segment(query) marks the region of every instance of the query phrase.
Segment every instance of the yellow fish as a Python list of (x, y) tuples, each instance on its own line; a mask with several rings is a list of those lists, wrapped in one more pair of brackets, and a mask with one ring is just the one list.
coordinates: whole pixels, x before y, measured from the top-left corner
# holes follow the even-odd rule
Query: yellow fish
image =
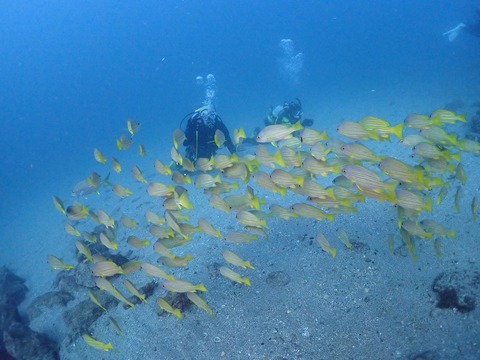
[(318, 143), (323, 140), (330, 140), (330, 138), (327, 134), (325, 129), (323, 132), (318, 132), (320, 131), (310, 128), (305, 128), (300, 135), (300, 139), (302, 143), (308, 146), (312, 146), (317, 143)]
[(139, 144), (139, 155), (143, 157), (146, 156), (146, 150), (144, 146), (145, 145)]
[(113, 250), (118, 250), (118, 244), (109, 238), (106, 233), (102, 232), (101, 232), (99, 236), (100, 238), (100, 242), (106, 247)]
[(253, 213), (250, 211), (244, 210), (237, 213), (236, 217), (238, 221), (247, 226), (249, 226), (259, 228), (267, 228), (268, 230), (268, 226), (265, 219), (261, 219), (258, 217)]
[(119, 274), (124, 274), (123, 269), (112, 261), (99, 261), (94, 264), (93, 269), (94, 276), (109, 277)]
[(179, 146), (183, 144), (186, 139), (185, 133), (180, 129), (178, 128), (174, 130), (173, 139), (174, 144), (174, 148), (178, 150)]
[(69, 206), (66, 210), (66, 213), (67, 217), (71, 220), (80, 220), (86, 218), (89, 214), (89, 209), (86, 205), (78, 204), (77, 204)]
[(168, 197), (172, 195), (173, 195), (175, 188), (171, 185), (166, 185), (162, 183), (158, 182), (152, 182), (148, 184), (147, 191), (151, 196), (160, 197)]
[(197, 294), (193, 292), (187, 292), (187, 298), (191, 301), (198, 307), (204, 310), (210, 314), (210, 315), (214, 316), (214, 314), (212, 310), (208, 305), (204, 299), (203, 299)]
[(167, 273), (163, 270), (149, 263), (142, 263), (141, 267), (148, 275), (152, 276), (169, 280), (175, 280), (174, 276), (171, 275)]
[(114, 348), (111, 342), (107, 343), (102, 342), (92, 337), (87, 334), (83, 334), (83, 338), (86, 344), (96, 349), (102, 350), (107, 352), (111, 350), (118, 352), (120, 352), (118, 350)]
[(202, 231), (208, 234), (218, 238), (223, 239), (223, 236), (219, 229), (215, 229), (205, 218), (201, 218), (198, 220), (198, 224)]
[(112, 166), (115, 172), (120, 173), (121, 173), (122, 169), (121, 163), (115, 158), (112, 158)]
[(146, 295), (141, 293), (134, 285), (134, 284), (127, 279), (125, 279), (124, 282), (124, 284), (127, 290), (143, 302), (148, 303), (148, 302), (146, 299)]
[(229, 263), (233, 265), (241, 267), (244, 269), (248, 268), (253, 269), (254, 269), (250, 262), (245, 260), (241, 259), (238, 255), (231, 251), (226, 249), (223, 253), (223, 258)]
[(91, 290), (88, 290), (89, 297), (93, 303), (94, 303), (105, 311), (107, 311), (107, 309), (102, 305), (98, 299), (93, 293)]
[(225, 135), (221, 130), (217, 129), (215, 132), (214, 137), (214, 141), (217, 147), (219, 148), (224, 144), (226, 139), (225, 136)]
[(215, 187), (217, 183), (221, 183), (222, 181), (221, 176), (222, 175), (218, 174), (214, 177), (212, 175), (208, 174), (200, 174), (196, 177), (195, 181), (195, 185), (199, 188), (208, 188)]
[(253, 286), (251, 284), (250, 278), (246, 277), (242, 277), (241, 275), (227, 267), (223, 266), (222, 265), (219, 269), (221, 275), (233, 281), (241, 284), (245, 284), (249, 286)]
[(367, 139), (381, 140), (378, 134), (372, 130), (367, 130), (362, 124), (348, 120), (344, 120), (337, 128), (338, 133), (344, 136), (353, 139), (369, 140)]
[(52, 255), (48, 255), (48, 261), (53, 270), (70, 270), (74, 268), (74, 266), (69, 264), (64, 263), (62, 260)]
[(139, 130), (141, 125), (140, 123), (135, 121), (136, 120), (128, 119), (127, 122), (127, 126), (128, 130), (133, 137)]
[(56, 209), (65, 215), (66, 215), (66, 210), (65, 210), (63, 201), (58, 197), (57, 196), (53, 196), (53, 202)]
[(98, 210), (96, 214), (99, 222), (104, 225), (108, 228), (115, 228), (115, 220), (108, 215), (104, 210)]
[(298, 122), (292, 125), (281, 124), (277, 125), (270, 125), (266, 127), (258, 134), (256, 138), (257, 142), (261, 143), (265, 143), (274, 142), (292, 137), (292, 133), (299, 130), (303, 130), (303, 126), (299, 120)]
[(81, 235), (81, 234), (78, 230), (78, 229), (74, 227), (74, 226), (69, 223), (65, 223), (64, 225), (65, 229), (66, 232), (71, 235), (76, 237), (80, 237)]
[(172, 175), (172, 171), (170, 167), (161, 162), (160, 160), (156, 159), (154, 165), (157, 172), (164, 175)]
[(126, 215), (122, 215), (120, 219), (120, 221), (122, 224), (124, 226), (130, 229), (136, 229), (138, 226), (137, 221), (134, 219)]
[(241, 129), (234, 129), (234, 133), (233, 140), (234, 144), (237, 145), (241, 144), (243, 140), (247, 138), (246, 134), (243, 128), (239, 128)]
[(132, 143), (132, 139), (129, 137), (125, 135), (123, 135), (118, 139), (117, 139), (116, 143), (118, 150), (127, 150), (131, 147)]
[(147, 239), (145, 239), (143, 240), (135, 236), (131, 235), (130, 235), (127, 240), (127, 243), (131, 246), (137, 248), (145, 248), (149, 246), (150, 245), (150, 241)]
[(76, 241), (76, 247), (79, 252), (80, 253), (84, 255), (89, 261), (93, 263), (93, 261), (94, 261), (90, 250), (84, 243), (80, 241)]
[(140, 170), (138, 166), (134, 165), (132, 168), (132, 172), (135, 179), (140, 182), (145, 183), (147, 183), (147, 181), (144, 176), (142, 171)]
[(330, 253), (333, 258), (335, 258), (337, 251), (337, 249), (331, 246), (328, 240), (322, 232), (319, 232), (317, 236), (317, 241), (321, 247), (325, 252)]
[(158, 302), (160, 308), (176, 316), (180, 319), (183, 319), (183, 315), (180, 310), (172, 307), (166, 300), (162, 298), (158, 298), (157, 302)]
[(122, 198), (125, 198), (133, 194), (133, 193), (134, 192), (120, 184), (115, 184), (113, 187), (113, 192), (118, 196)]
[(96, 160), (100, 163), (105, 164), (107, 162), (107, 158), (103, 154), (101, 151), (96, 148), (94, 150), (94, 156)]
[(207, 290), (204, 284), (201, 284), (195, 285), (191, 283), (184, 281), (176, 279), (171, 279), (173, 280), (168, 280), (163, 283), (163, 287), (169, 291), (173, 292), (184, 293), (191, 292), (202, 291), (206, 292)]

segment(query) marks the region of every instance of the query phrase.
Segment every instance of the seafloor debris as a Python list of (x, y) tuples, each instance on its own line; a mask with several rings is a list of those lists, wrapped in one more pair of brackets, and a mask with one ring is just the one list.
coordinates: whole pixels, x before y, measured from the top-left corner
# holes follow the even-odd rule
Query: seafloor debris
[(47, 310), (52, 308), (56, 306), (66, 306), (74, 297), (70, 293), (63, 291), (52, 291), (44, 294), (38, 297), (31, 302), (27, 309), (27, 314), (30, 321), (31, 321), (41, 315)]
[(266, 279), (266, 283), (271, 286), (274, 287), (283, 287), (287, 285), (290, 281), (290, 276), (286, 273), (282, 271), (273, 271), (268, 274)]
[(470, 271), (464, 270), (460, 271), (445, 272), (437, 276), (433, 283), (432, 287), (433, 291), (437, 293), (438, 297), (437, 307), (455, 309), (463, 313), (469, 312), (475, 309), (477, 299), (480, 294), (480, 271)]

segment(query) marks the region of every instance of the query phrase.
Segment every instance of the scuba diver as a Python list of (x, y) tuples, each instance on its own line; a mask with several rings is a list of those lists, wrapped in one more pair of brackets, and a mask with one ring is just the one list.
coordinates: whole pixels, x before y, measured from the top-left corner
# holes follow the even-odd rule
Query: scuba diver
[[(479, 17), (476, 22), (468, 24), (466, 24), (462, 22), (460, 23), (455, 27), (448, 31), (442, 34), (445, 36), (448, 36), (449, 41), (451, 42), (455, 40), (461, 31), (464, 31), (474, 36), (479, 37), (480, 37), (480, 19)], [(480, 4), (476, 9), (476, 14), (480, 17)]]
[(187, 115), (184, 120), (189, 117), (185, 132), (186, 139), (183, 144), (186, 148), (186, 157), (194, 162), (199, 158), (209, 158), (216, 153), (219, 148), (217, 146), (214, 138), (216, 130), (220, 130), (224, 134), (225, 138), (224, 144), (232, 154), (237, 151), (232, 141), (228, 130), (220, 117), (215, 110), (212, 104), (208, 104), (199, 108), (192, 113)]
[[(264, 124), (265, 126), (281, 124), (294, 124), (299, 121), (301, 121), (301, 123), (304, 127), (308, 127), (313, 125), (313, 119), (302, 119), (302, 114), (303, 114), (301, 101), (297, 97), (294, 101), (284, 103), (275, 107), (271, 107), (270, 112), (264, 120)], [(256, 137), (261, 130), (260, 127), (256, 127), (251, 138), (244, 139), (243, 143), (256, 143)]]
[[(283, 105), (279, 105), (274, 108), (272, 107), (269, 115), (265, 118), (264, 122), (265, 126), (279, 124), (293, 124), (297, 122), (302, 120), (302, 106), (301, 101), (296, 97), (295, 100), (290, 102), (286, 102), (285, 101)], [(313, 126), (313, 119), (305, 119), (301, 122), (303, 126)]]

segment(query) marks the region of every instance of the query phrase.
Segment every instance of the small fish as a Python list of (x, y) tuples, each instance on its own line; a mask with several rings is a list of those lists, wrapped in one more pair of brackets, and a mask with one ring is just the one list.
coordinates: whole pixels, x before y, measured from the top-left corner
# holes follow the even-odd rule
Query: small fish
[(366, 130), (372, 131), (379, 135), (383, 139), (389, 139), (389, 135), (392, 134), (402, 140), (403, 136), (404, 123), (403, 122), (395, 126), (391, 126), (389, 122), (383, 119), (377, 117), (371, 116), (367, 116), (358, 121)]
[(127, 242), (130, 246), (140, 249), (142, 249), (147, 247), (150, 245), (150, 241), (147, 239), (143, 239), (143, 240), (135, 236), (132, 235), (128, 237)]
[(247, 183), (249, 179), (250, 175), (250, 170), (249, 170), (247, 165), (244, 163), (238, 162), (240, 163), (236, 163), (232, 164), (232, 166), (227, 168), (223, 170), (223, 175), (225, 178), (234, 179), (240, 179), (245, 183)]
[(122, 336), (124, 335), (123, 331), (122, 330), (117, 322), (113, 317), (109, 316), (109, 320), (112, 325), (115, 329), (118, 334)]
[(134, 284), (127, 279), (125, 279), (124, 282), (124, 284), (127, 290), (143, 302), (145, 303), (149, 303), (148, 302), (146, 299), (146, 295), (141, 293), (135, 286)]
[(402, 222), (401, 226), (409, 235), (416, 236), (423, 238), (426, 238), (431, 239), (434, 233), (425, 231), (419, 224), (413, 221), (408, 220)]
[(268, 150), (266, 146), (261, 144), (258, 144), (255, 153), (256, 160), (262, 165), (266, 167), (275, 167), (275, 163), (282, 167), (286, 167), (286, 165), (281, 152), (279, 151), (272, 155)]
[(223, 258), (229, 263), (233, 265), (241, 267), (244, 269), (248, 268), (253, 269), (254, 269), (250, 262), (242, 259), (236, 254), (233, 252), (229, 250), (224, 250), (223, 254)]
[(74, 268), (74, 266), (69, 264), (64, 263), (62, 260), (52, 255), (48, 255), (48, 261), (53, 270), (66, 270), (68, 271)]
[(132, 171), (133, 175), (136, 180), (142, 183), (147, 183), (147, 181), (144, 176), (142, 171), (140, 170), (138, 166), (134, 165), (133, 164)]
[(131, 260), (125, 263), (121, 266), (123, 271), (125, 275), (132, 273), (140, 269), (141, 267), (141, 261), (137, 260)]
[(110, 277), (118, 274), (122, 274), (124, 273), (123, 269), (112, 261), (99, 261), (94, 264), (93, 268), (93, 272), (95, 276), (106, 277)]
[(420, 221), (420, 224), (426, 232), (430, 232), (436, 235), (445, 236), (449, 236), (450, 238), (454, 238), (455, 236), (455, 231), (453, 230), (448, 230), (442, 225), (431, 219), (424, 219)]
[(195, 182), (196, 187), (201, 188), (208, 188), (215, 187), (217, 183), (221, 183), (222, 181), (221, 176), (222, 175), (218, 174), (214, 177), (212, 175), (208, 174), (204, 173), (206, 174), (200, 174), (196, 177)]
[(80, 237), (81, 235), (81, 234), (74, 226), (69, 223), (65, 223), (64, 226), (66, 232), (71, 235), (76, 237)]
[(464, 184), (465, 186), (467, 179), (467, 178), (463, 165), (460, 163), (458, 163), (455, 172), (455, 178), (459, 180), (463, 186)]
[(287, 208), (281, 206), (276, 204), (272, 204), (269, 208), (272, 214), (276, 216), (285, 220), (290, 220), (290, 218), (296, 218), (300, 217), (298, 214), (294, 213)]
[(396, 183), (392, 183), (389, 185), (383, 181), (377, 173), (360, 165), (352, 164), (353, 165), (348, 165), (343, 168), (343, 175), (353, 182), (356, 185), (361, 188), (378, 190), (377, 189), (388, 189), (392, 191), (395, 187)]
[(437, 146), (433, 144), (423, 142), (418, 144), (413, 147), (414, 152), (419, 155), (425, 158), (432, 159), (444, 159), (448, 161), (453, 159), (460, 162), (461, 160), (461, 152), (453, 153), (446, 149), (442, 150)]
[(328, 240), (322, 232), (319, 232), (316, 239), (319, 244), (324, 251), (331, 254), (332, 257), (335, 258), (337, 251), (337, 249), (331, 246)]
[(118, 350), (114, 348), (111, 342), (107, 343), (102, 342), (94, 338), (87, 334), (83, 334), (83, 338), (86, 344), (96, 349), (102, 350), (107, 352), (111, 350), (119, 352)]
[(210, 204), (216, 209), (223, 211), (229, 214), (232, 208), (232, 207), (226, 203), (226, 202), (221, 196), (214, 194), (212, 194), (209, 199)]
[(170, 167), (159, 160), (158, 159), (154, 161), (154, 166), (157, 172), (164, 175), (172, 175), (172, 171)]
[(136, 229), (138, 226), (138, 224), (136, 220), (126, 215), (122, 215), (120, 219), (120, 221), (122, 224), (124, 226), (130, 229)]
[(93, 263), (93, 261), (94, 261), (90, 250), (84, 243), (80, 241), (76, 241), (76, 247), (79, 252), (80, 253), (84, 255), (89, 261)]
[(174, 253), (166, 246), (162, 243), (163, 242), (158, 241), (154, 244), (154, 249), (158, 254), (162, 255), (171, 259), (173, 259), (176, 257)]
[(96, 243), (97, 241), (97, 235), (94, 233), (92, 233), (85, 231), (83, 234), (84, 239), (88, 242), (91, 243)]
[(85, 205), (80, 204), (76, 204), (68, 207), (67, 206), (66, 213), (67, 217), (71, 220), (80, 220), (86, 218), (89, 214), (89, 208)]
[(439, 259), (442, 259), (443, 255), (443, 252), (442, 239), (439, 237), (434, 240), (434, 247), (437, 255)]
[(337, 128), (338, 133), (348, 138), (354, 139), (369, 140), (367, 139), (381, 140), (378, 134), (372, 130), (367, 130), (362, 124), (348, 120), (344, 120)]
[(439, 119), (431, 119), (428, 115), (422, 114), (417, 114), (413, 113), (411, 114), (410, 114), (406, 117), (405, 122), (406, 126), (409, 127), (419, 129), (426, 129), (433, 125), (441, 125), (441, 123), (437, 120)]
[(173, 292), (182, 293), (191, 292), (202, 291), (206, 292), (207, 290), (204, 284), (201, 284), (195, 285), (191, 283), (184, 281), (176, 279), (172, 279), (174, 280), (168, 280), (163, 283), (163, 287), (169, 291)]
[(59, 211), (65, 215), (66, 215), (66, 212), (63, 201), (58, 197), (56, 196), (54, 196), (52, 197), (55, 208)]
[(192, 182), (191, 178), (188, 174), (184, 174), (178, 171), (174, 171), (172, 175), (172, 181), (176, 183), (177, 184), (191, 184)]
[(143, 157), (146, 156), (147, 153), (146, 152), (145, 146), (143, 144), (139, 144), (139, 155)]
[(170, 152), (171, 158), (176, 164), (181, 165), (183, 164), (183, 157), (178, 151), (175, 147), (172, 147)]
[(441, 203), (445, 198), (448, 192), (448, 191), (447, 187), (443, 186), (442, 187), (439, 192), (436, 203), (438, 205), (442, 204)]
[(284, 170), (280, 169), (275, 169), (271, 174), (270, 176), (272, 180), (277, 186), (289, 188), (293, 188), (298, 186), (302, 187), (304, 183), (304, 177), (302, 176), (294, 176), (292, 175), (288, 172)]
[(145, 219), (146, 217), (147, 221), (151, 223), (159, 226), (164, 224), (165, 222), (165, 218), (163, 217), (161, 217), (152, 211), (151, 210), (147, 210), (145, 214)]
[(129, 119), (127, 121), (127, 128), (131, 135), (134, 136), (139, 130), (141, 126), (141, 124), (135, 120)]
[(122, 136), (118, 139), (117, 139), (116, 143), (118, 150), (127, 150), (131, 147), (132, 143), (132, 139), (128, 136), (126, 135), (120, 135)]
[(406, 190), (398, 188), (395, 191), (395, 199), (396, 197), (395, 203), (403, 208), (412, 210), (419, 211), (425, 210), (432, 213), (432, 199), (428, 196), (423, 197), (411, 191)]
[(166, 300), (162, 298), (158, 298), (158, 300), (157, 301), (160, 308), (176, 316), (180, 319), (183, 319), (183, 315), (180, 310), (172, 307)]
[(466, 115), (467, 114), (457, 114), (453, 111), (442, 109), (438, 109), (431, 113), (430, 117), (433, 121), (433, 119), (437, 119), (439, 120), (441, 124), (454, 124), (457, 122), (455, 121), (467, 122)]
[(100, 223), (104, 225), (108, 228), (115, 228), (115, 220), (111, 217), (103, 210), (99, 209), (96, 214), (98, 219)]
[(242, 277), (241, 275), (227, 267), (223, 266), (222, 265), (219, 269), (220, 274), (232, 281), (242, 284), (245, 284), (249, 286), (253, 286), (251, 284), (250, 278), (246, 277)]
[(473, 218), (473, 222), (475, 223), (477, 219), (478, 205), (478, 199), (476, 195), (472, 198), (471, 207), (471, 209)]
[(333, 221), (335, 217), (335, 214), (329, 214), (314, 206), (308, 204), (302, 203), (296, 203), (289, 208), (296, 214), (303, 217), (312, 218), (319, 220), (327, 219), (328, 220)]
[(94, 150), (94, 154), (95, 160), (99, 162), (100, 163), (105, 164), (107, 162), (107, 158), (103, 154), (101, 151), (96, 148)]
[(461, 207), (461, 199), (463, 196), (463, 188), (460, 186), (458, 186), (455, 194), (454, 198), (456, 213), (460, 213)]
[(324, 199), (329, 198), (334, 199), (335, 197), (334, 190), (333, 188), (325, 189), (322, 185), (315, 181), (309, 179), (305, 179), (302, 189), (304, 193), (311, 197), (316, 198)]
[(432, 142), (436, 144), (444, 145), (449, 146), (458, 146), (457, 135), (455, 134), (450, 134), (446, 132), (443, 128), (436, 126), (431, 126), (427, 128), (420, 130), (421, 135)]
[(349, 249), (353, 248), (352, 247), (352, 244), (349, 239), (349, 237), (345, 229), (342, 228), (337, 231), (337, 235), (338, 237), (345, 246)]
[(120, 173), (122, 172), (122, 166), (120, 162), (115, 158), (112, 158), (112, 166), (115, 172)]
[(330, 138), (327, 134), (325, 129), (323, 132), (318, 132), (320, 131), (310, 128), (304, 128), (301, 134), (300, 135), (300, 139), (302, 143), (308, 146), (311, 146), (323, 140), (330, 140)]
[(184, 131), (178, 128), (174, 130), (173, 137), (174, 148), (178, 150), (179, 146), (183, 144), (186, 139), (186, 137)]
[(158, 182), (152, 182), (148, 184), (147, 191), (150, 196), (161, 197), (168, 197), (172, 195), (173, 195), (175, 188), (171, 185), (166, 185), (162, 183)]
[(412, 147), (422, 142), (429, 142), (429, 140), (422, 136), (418, 134), (410, 134), (406, 136), (405, 136), (403, 140), (399, 141), (402, 142), (400, 143), (406, 146)]
[(100, 242), (106, 247), (113, 250), (118, 250), (118, 244), (109, 238), (105, 232), (101, 232), (99, 236), (100, 238)]
[(114, 286), (106, 279), (102, 277), (97, 277), (95, 278), (96, 286), (100, 289), (108, 292), (120, 301), (126, 304), (132, 308), (136, 305), (131, 302)]
[(249, 226), (259, 228), (267, 228), (268, 230), (268, 226), (265, 219), (261, 219), (254, 214), (253, 212), (245, 210), (244, 210), (237, 213), (236, 217), (238, 221), (247, 226)]
[(282, 124), (278, 125), (270, 125), (266, 127), (258, 134), (256, 138), (257, 142), (262, 143), (274, 142), (292, 137), (292, 133), (299, 130), (302, 130), (303, 128), (300, 121), (290, 126)]
[(224, 239), (228, 242), (239, 244), (243, 243), (247, 243), (253, 240), (257, 240), (259, 239), (257, 235), (254, 235), (241, 232), (237, 232), (233, 231), (233, 232), (228, 233)]
[(163, 270), (152, 264), (148, 263), (142, 263), (141, 267), (148, 275), (152, 276), (169, 280), (174, 280), (175, 278), (171, 275), (167, 273)]
[(380, 162), (382, 159), (382, 157), (375, 154), (375, 152), (369, 148), (359, 142), (354, 142), (348, 143), (341, 147), (342, 154), (352, 159), (356, 160), (374, 162)]
[(205, 218), (201, 218), (198, 220), (198, 224), (202, 231), (208, 234), (218, 238), (223, 239), (223, 236), (219, 229), (214, 228)]
[(197, 294), (193, 292), (187, 292), (187, 298), (191, 301), (198, 307), (204, 310), (210, 314), (212, 316), (214, 316), (213, 310), (209, 307), (205, 300), (203, 299)]
[(186, 255), (182, 257), (176, 256), (172, 258), (165, 256), (163, 256), (157, 259), (157, 263), (172, 268), (176, 268), (183, 267), (187, 266), (189, 261), (194, 258), (189, 254)]
[(387, 242), (389, 249), (390, 254), (393, 254), (394, 250), (395, 243), (394, 240), (394, 235), (392, 234), (391, 233), (388, 237)]
[(89, 288), (88, 292), (90, 300), (98, 306), (105, 311), (107, 311), (107, 309), (102, 305), (98, 299)]
[(127, 197), (133, 194), (133, 193), (134, 192), (120, 184), (115, 184), (113, 187), (113, 192), (122, 199)]
[(225, 135), (221, 130), (217, 129), (215, 132), (214, 137), (214, 141), (217, 147), (219, 148), (224, 144), (226, 139), (225, 136)]
[(242, 128), (238, 129), (234, 129), (233, 141), (235, 145), (238, 145), (242, 143), (243, 139), (246, 139), (247, 137), (244, 129)]

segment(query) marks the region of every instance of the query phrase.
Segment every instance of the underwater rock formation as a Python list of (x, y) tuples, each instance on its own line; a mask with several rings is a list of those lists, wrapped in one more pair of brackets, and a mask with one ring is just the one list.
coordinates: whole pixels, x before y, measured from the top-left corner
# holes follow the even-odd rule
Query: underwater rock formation
[[(45, 335), (31, 330), (27, 324), (22, 323), (22, 320), (18, 312), (17, 307), (25, 298), (27, 288), (24, 283), (25, 281), (3, 266), (0, 269), (0, 335), (0, 359), (31, 359), (42, 360), (59, 359), (57, 349), (57, 345)], [(45, 304), (46, 296), (40, 302)]]
[(477, 296), (480, 294), (480, 271), (464, 271), (456, 271), (441, 273), (434, 281), (432, 287), (433, 291), (437, 293), (438, 297), (437, 308), (448, 308), (455, 309), (463, 313), (469, 312), (475, 309)]

